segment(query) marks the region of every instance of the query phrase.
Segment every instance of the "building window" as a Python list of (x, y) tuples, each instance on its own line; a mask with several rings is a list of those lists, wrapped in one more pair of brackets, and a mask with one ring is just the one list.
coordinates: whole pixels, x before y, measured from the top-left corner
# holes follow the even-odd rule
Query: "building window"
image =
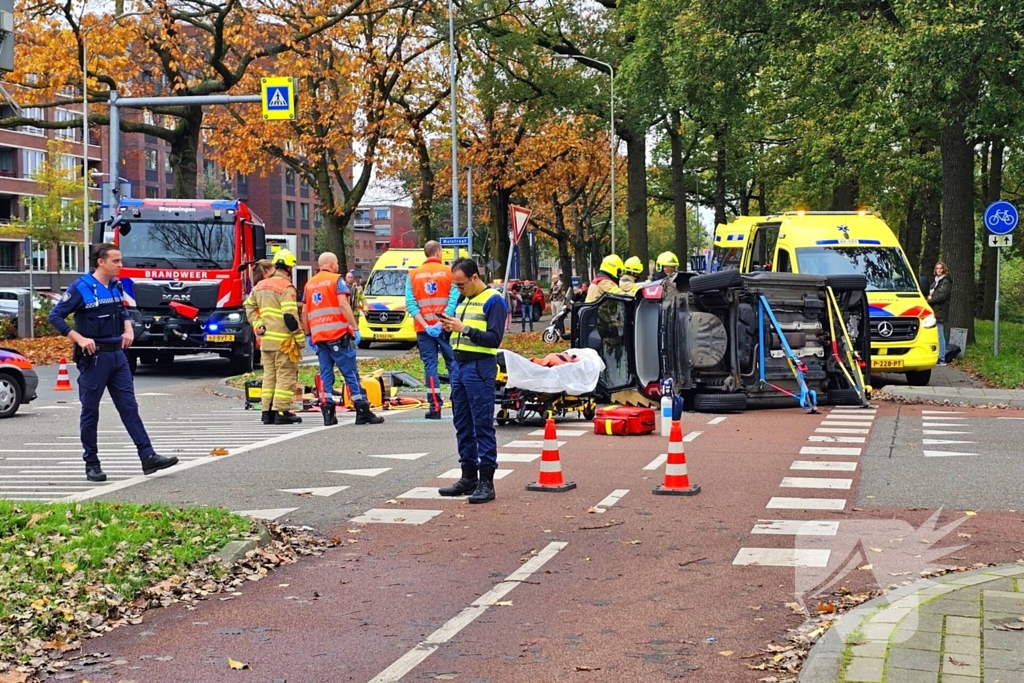
[(389, 242), (375, 242), (375, 253), (382, 253), (387, 250), (389, 246)]
[(390, 208), (374, 208), (374, 220), (390, 220)]
[(316, 206), (314, 210), (314, 222), (318, 223), (322, 222), (322, 213), (320, 207)]
[(146, 149), (144, 152), (145, 171), (156, 171), (158, 166), (157, 151), (152, 149)]
[(55, 109), (55, 121), (62, 122), (77, 122), (76, 126), (62, 129), (58, 129), (54, 132), (57, 138), (68, 140), (77, 140), (79, 131), (81, 130), (81, 116), (77, 113), (62, 109)]
[(38, 271), (44, 271), (48, 270), (48, 251), (34, 247), (32, 253), (32, 269)]
[(238, 185), (248, 185), (248, 177), (246, 174), (238, 173), (236, 177)]
[(359, 226), (367, 226), (371, 225), (370, 214), (371, 213), (369, 209), (357, 209), (354, 214), (354, 225)]
[[(26, 118), (40, 120), (46, 120), (45, 111), (41, 108), (23, 108), (22, 113), (23, 117)], [(37, 135), (45, 135), (45, 130), (31, 125), (21, 126), (21, 131), (27, 133)]]
[(165, 173), (173, 173), (173, 169), (171, 165), (170, 158), (170, 154), (165, 154), (164, 159), (164, 169)]
[(22, 178), (32, 178), (38, 172), (45, 160), (45, 152), (37, 150), (23, 150), (23, 161)]
[(0, 176), (5, 177), (15, 177), (15, 158), (16, 150), (10, 149), (7, 149), (0, 151)]
[(0, 271), (17, 271), (16, 243), (12, 242), (0, 242)]
[(55, 165), (56, 167), (65, 173), (65, 177), (76, 178), (78, 175), (79, 160), (67, 154), (62, 154), (58, 156)]
[(145, 198), (159, 198), (159, 188), (157, 187), (147, 186), (145, 189)]
[(60, 267), (62, 271), (68, 271), (77, 272), (79, 269), (79, 245), (75, 244), (60, 244)]
[(306, 203), (300, 203), (300, 216), (303, 221), (308, 221), (310, 216), (309, 213), (309, 205)]
[(300, 235), (300, 251), (306, 254), (310, 251), (310, 239), (309, 235)]
[(374, 229), (375, 235), (380, 236), (391, 237), (391, 229), (390, 225), (384, 224), (377, 224)]
[(296, 203), (293, 201), (286, 201), (286, 218), (295, 220), (296, 215)]
[(288, 186), (294, 187), (295, 183), (295, 175), (294, 170), (288, 169), (285, 172), (285, 184)]
[(212, 176), (216, 171), (214, 162), (211, 160), (203, 160), (203, 168), (204, 176)]

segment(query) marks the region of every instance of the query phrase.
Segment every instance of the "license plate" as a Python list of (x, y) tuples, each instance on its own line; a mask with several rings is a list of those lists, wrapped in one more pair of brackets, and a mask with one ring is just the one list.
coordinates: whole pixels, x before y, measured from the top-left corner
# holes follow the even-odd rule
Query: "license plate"
[(390, 334), (374, 333), (374, 340), (391, 340), (395, 338), (395, 334)]
[(212, 335), (208, 334), (206, 337), (206, 343), (226, 343), (235, 341), (235, 334), (228, 334)]
[(904, 367), (904, 363), (902, 359), (896, 360), (890, 360), (877, 358), (873, 358), (871, 363), (872, 369), (900, 369)]

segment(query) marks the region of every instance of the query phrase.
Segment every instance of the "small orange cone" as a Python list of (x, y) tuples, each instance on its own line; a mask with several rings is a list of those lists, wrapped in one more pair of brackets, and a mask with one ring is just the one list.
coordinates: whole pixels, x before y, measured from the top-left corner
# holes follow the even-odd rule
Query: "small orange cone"
[(565, 482), (562, 475), (554, 418), (549, 417), (545, 424), (544, 447), (542, 451), (539, 476), (537, 481), (526, 486), (526, 490), (531, 491), (562, 492), (571, 490), (577, 487), (576, 482)]
[(67, 366), (65, 358), (61, 358), (59, 366), (57, 380), (53, 391), (72, 391), (73, 388), (70, 382)]
[(673, 420), (671, 427), (664, 484), (653, 489), (653, 493), (657, 495), (678, 495), (691, 496), (700, 493), (700, 486), (695, 484), (691, 486), (688, 476), (681, 428), (679, 420)]

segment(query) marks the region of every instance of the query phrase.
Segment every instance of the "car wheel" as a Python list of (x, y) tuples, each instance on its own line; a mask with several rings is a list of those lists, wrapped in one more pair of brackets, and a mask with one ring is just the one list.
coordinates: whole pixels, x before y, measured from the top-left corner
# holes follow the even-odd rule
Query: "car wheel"
[(862, 401), (858, 391), (855, 389), (832, 389), (827, 392), (827, 398), (828, 402), (834, 405), (861, 405)]
[(826, 276), (827, 285), (837, 292), (862, 291), (866, 289), (867, 285), (867, 280), (864, 275), (856, 274), (833, 274)]
[(694, 407), (697, 412), (740, 412), (745, 410), (747, 405), (747, 398), (746, 394), (740, 393), (710, 393), (708, 394), (696, 394), (694, 397)]
[(6, 373), (0, 373), (0, 418), (5, 418), (13, 416), (17, 411), (21, 404), (22, 396), (21, 386), (15, 377)]
[(371, 341), (369, 340), (360, 340), (357, 345), (359, 349), (369, 349), (371, 346)]
[(723, 289), (738, 287), (742, 286), (743, 280), (741, 273), (733, 268), (715, 273), (703, 274), (692, 277), (689, 281), (690, 290), (695, 293), (716, 291)]
[(919, 371), (909, 371), (905, 373), (909, 385), (914, 386), (927, 386), (931, 380), (932, 370)]

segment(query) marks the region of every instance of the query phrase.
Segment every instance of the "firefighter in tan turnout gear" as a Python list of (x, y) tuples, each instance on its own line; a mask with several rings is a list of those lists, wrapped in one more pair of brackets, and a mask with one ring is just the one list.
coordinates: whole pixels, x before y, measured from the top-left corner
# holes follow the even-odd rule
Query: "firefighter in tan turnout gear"
[(300, 325), (296, 290), (292, 283), (291, 274), (297, 260), (289, 250), (281, 249), (273, 255), (272, 262), (276, 270), (271, 276), (260, 281), (252, 291), (245, 303), (246, 316), (261, 341), (263, 376), (261, 396), (263, 423), (282, 425), (300, 423), (302, 419), (290, 411), (298, 378), (298, 365), (305, 342), (304, 335)]

